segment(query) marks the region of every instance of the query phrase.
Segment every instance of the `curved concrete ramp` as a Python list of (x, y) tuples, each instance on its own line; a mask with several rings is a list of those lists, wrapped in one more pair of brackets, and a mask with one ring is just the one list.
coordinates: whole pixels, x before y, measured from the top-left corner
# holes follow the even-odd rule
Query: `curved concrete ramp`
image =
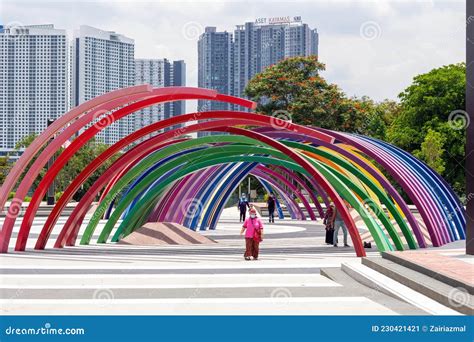
[(215, 241), (179, 224), (170, 222), (149, 222), (144, 225), (118, 242), (119, 244), (136, 245), (185, 245), (204, 244), (215, 243)]

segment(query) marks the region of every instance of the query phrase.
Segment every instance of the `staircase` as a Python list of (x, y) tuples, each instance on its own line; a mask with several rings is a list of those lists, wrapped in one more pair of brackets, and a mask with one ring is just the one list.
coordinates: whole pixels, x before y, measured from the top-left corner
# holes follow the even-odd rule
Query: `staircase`
[[(400, 284), (446, 307), (463, 314), (468, 315), (474, 315), (474, 289), (473, 268), (471, 264), (432, 252), (427, 252), (428, 256), (420, 254), (429, 263), (418, 262), (416, 258), (410, 258), (410, 251), (405, 252), (382, 252), (382, 258), (362, 258), (362, 264), (343, 264), (341, 269), (358, 281), (373, 288), (404, 300), (406, 300), (405, 294), (409, 292), (395, 286), (395, 282)], [(444, 265), (449, 267), (440, 268), (428, 266), (430, 262), (434, 265)], [(390, 278), (384, 282), (385, 277)]]

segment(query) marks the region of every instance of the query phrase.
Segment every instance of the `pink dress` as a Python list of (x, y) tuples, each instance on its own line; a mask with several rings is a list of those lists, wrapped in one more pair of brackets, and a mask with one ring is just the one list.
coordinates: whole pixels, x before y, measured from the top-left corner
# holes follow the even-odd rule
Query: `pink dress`
[(251, 219), (250, 217), (246, 219), (243, 225), (244, 228), (246, 228), (245, 233), (245, 238), (253, 238), (255, 229), (263, 229), (263, 225), (260, 219), (258, 218)]

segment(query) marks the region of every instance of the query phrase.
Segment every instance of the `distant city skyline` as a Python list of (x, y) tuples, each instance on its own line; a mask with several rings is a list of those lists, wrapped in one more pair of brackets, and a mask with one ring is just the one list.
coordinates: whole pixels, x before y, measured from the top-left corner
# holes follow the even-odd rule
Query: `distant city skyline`
[[(54, 24), (0, 26), (0, 155), (5, 155), (15, 151), (15, 147), (21, 139), (33, 133), (37, 134), (44, 131), (49, 121), (58, 118), (72, 108), (103, 94), (118, 89), (146, 83), (156, 87), (185, 86), (186, 63), (182, 60), (172, 61), (163, 58), (147, 59), (136, 59), (134, 51), (134, 40), (119, 33), (84, 25), (75, 30), (72, 37), (67, 35), (65, 30), (55, 28)], [(130, 114), (97, 133), (96, 139), (110, 145), (137, 130), (154, 122), (185, 113), (185, 101), (179, 101), (155, 106)]]
[[(317, 55), (319, 38), (317, 28), (311, 27), (299, 16), (286, 16), (282, 17), (261, 17), (251, 22), (239, 23), (232, 32), (222, 31), (212, 26), (206, 26), (204, 32), (199, 37), (197, 46), (198, 50), (198, 86), (217, 90), (221, 93), (239, 97), (245, 97), (244, 90), (250, 80), (257, 74), (263, 71), (269, 66), (289, 57)], [(218, 110), (241, 109), (226, 103), (200, 100), (198, 107), (199, 111), (210, 110)]]
[[(319, 60), (328, 66), (323, 75), (329, 82), (338, 84), (348, 96), (369, 96), (375, 100), (396, 99), (398, 94), (411, 83), (413, 77), (437, 67), (462, 61), (465, 57), (465, 2), (460, 0), (444, 1), (335, 1), (329, 7), (327, 1), (299, 1), (295, 2), (263, 1), (155, 2), (149, 1), (59, 2), (14, 0), (4, 0), (0, 5), (2, 24), (17, 23), (21, 25), (40, 23), (53, 23), (58, 28), (67, 30), (70, 35), (72, 30), (83, 24), (111, 31), (115, 31), (135, 39), (135, 58), (166, 58), (170, 60), (185, 60), (187, 65), (187, 85), (197, 86), (197, 64), (196, 42), (206, 26), (214, 26), (223, 31), (233, 32), (236, 24), (255, 20), (262, 17), (301, 16), (312, 27), (317, 27), (321, 38)], [(188, 109), (194, 108), (191, 103)]]

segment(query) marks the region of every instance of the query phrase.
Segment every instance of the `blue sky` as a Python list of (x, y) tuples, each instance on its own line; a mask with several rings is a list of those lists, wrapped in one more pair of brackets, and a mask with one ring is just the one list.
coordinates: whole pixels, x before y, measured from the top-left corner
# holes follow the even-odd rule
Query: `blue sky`
[(135, 39), (137, 58), (159, 58), (184, 59), (187, 64), (187, 83), (191, 86), (197, 86), (197, 38), (206, 26), (215, 26), (220, 30), (233, 31), (235, 25), (261, 17), (288, 16), (299, 16), (312, 27), (318, 29), (320, 35), (319, 58), (328, 67), (324, 75), (330, 82), (338, 84), (350, 97), (367, 95), (377, 100), (386, 98), (395, 99), (400, 92), (411, 83), (413, 76), (439, 66), (465, 60), (465, 1), (414, 1), (327, 1), (320, 0), (304, 1), (147, 1), (48, 1), (0, 0), (1, 19), (3, 23), (39, 24), (52, 23), (58, 28), (67, 29), (70, 33), (82, 23), (106, 30), (112, 30)]

